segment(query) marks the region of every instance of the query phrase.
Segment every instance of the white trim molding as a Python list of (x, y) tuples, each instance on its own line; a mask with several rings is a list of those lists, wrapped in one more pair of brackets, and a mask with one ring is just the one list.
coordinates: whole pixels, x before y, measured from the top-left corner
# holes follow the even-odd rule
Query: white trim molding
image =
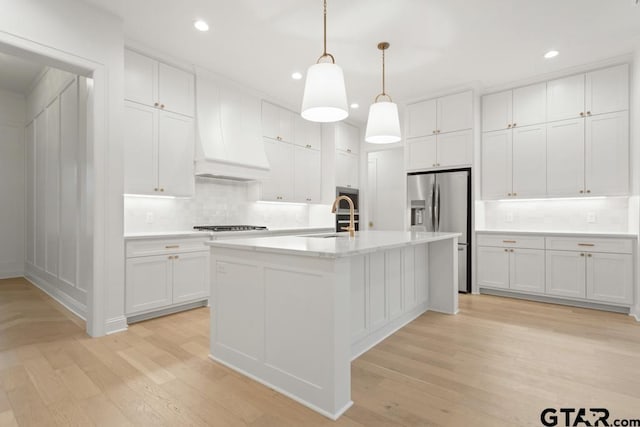
[(127, 320), (125, 316), (120, 316), (113, 318), (106, 320), (105, 331), (106, 335), (114, 334), (115, 333), (127, 331), (128, 327)]
[(32, 284), (41, 290), (57, 302), (73, 313), (76, 316), (86, 321), (86, 305), (74, 299), (70, 296), (59, 289), (51, 283), (42, 277), (38, 276), (31, 271), (27, 271), (24, 277)]

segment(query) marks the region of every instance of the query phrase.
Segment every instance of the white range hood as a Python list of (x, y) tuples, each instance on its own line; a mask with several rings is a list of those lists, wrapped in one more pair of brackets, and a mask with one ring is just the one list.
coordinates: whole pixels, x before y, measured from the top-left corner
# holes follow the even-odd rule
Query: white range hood
[(269, 176), (270, 167), (265, 153), (261, 127), (261, 103), (260, 99), (203, 72), (199, 72), (197, 76), (196, 91), (196, 116), (197, 120), (195, 176), (202, 176), (245, 181), (260, 180)]

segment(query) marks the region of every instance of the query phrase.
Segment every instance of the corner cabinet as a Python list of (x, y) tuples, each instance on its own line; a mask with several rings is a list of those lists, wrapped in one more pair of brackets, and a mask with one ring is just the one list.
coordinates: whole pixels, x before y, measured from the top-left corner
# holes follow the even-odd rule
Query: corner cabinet
[(473, 152), (473, 100), (472, 91), (469, 91), (407, 105), (406, 134), (406, 169), (410, 171), (424, 170), (437, 168), (469, 166), (472, 162)]
[(125, 193), (148, 195), (192, 196), (194, 192), (194, 154), (195, 146), (193, 113), (194, 109), (194, 76), (184, 71), (129, 50), (125, 50), (125, 103), (124, 107)]
[(125, 308), (127, 317), (151, 314), (155, 311), (175, 309), (181, 305), (207, 300), (209, 296), (209, 250), (204, 244), (208, 237), (195, 237), (178, 239), (162, 238), (126, 241), (126, 277)]
[(623, 238), (607, 238), (587, 236), (579, 237), (550, 236), (525, 234), (515, 235), (478, 234), (477, 263), (478, 286), (482, 289), (514, 292), (521, 296), (527, 294), (551, 297), (555, 299), (629, 307), (634, 304), (633, 255), (634, 240)]
[[(616, 196), (629, 194), (629, 72), (627, 64), (617, 66), (489, 95), (483, 96), (482, 183), (482, 199), (559, 197)], [(502, 141), (504, 148), (498, 149), (497, 141)]]

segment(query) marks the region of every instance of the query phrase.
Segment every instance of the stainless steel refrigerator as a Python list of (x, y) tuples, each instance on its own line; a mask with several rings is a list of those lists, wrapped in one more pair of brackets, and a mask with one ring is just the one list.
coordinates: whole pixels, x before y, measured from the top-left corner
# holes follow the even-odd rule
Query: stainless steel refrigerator
[(470, 201), (471, 177), (469, 168), (458, 170), (408, 174), (407, 179), (409, 223), (412, 231), (430, 231), (457, 232), (462, 234), (459, 239), (458, 250), (459, 281), (458, 286), (460, 292), (470, 292), (471, 288), (470, 284), (471, 258), (470, 247), (471, 225), (471, 206)]

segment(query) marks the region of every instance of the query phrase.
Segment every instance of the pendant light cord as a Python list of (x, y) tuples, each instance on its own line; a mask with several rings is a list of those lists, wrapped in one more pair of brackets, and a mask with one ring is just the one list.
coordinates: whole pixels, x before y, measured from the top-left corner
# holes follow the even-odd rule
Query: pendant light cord
[(318, 58), (317, 63), (320, 63), (321, 60), (326, 57), (330, 58), (332, 63), (335, 64), (334, 56), (327, 52), (327, 2), (328, 1), (324, 0), (323, 5), (323, 54)]
[(385, 65), (385, 50), (389, 48), (389, 43), (385, 42), (380, 42), (378, 45), (378, 49), (382, 50), (382, 92), (375, 98), (374, 102), (378, 102), (380, 97), (384, 97), (388, 98), (389, 102), (393, 102), (391, 98), (386, 92)]

